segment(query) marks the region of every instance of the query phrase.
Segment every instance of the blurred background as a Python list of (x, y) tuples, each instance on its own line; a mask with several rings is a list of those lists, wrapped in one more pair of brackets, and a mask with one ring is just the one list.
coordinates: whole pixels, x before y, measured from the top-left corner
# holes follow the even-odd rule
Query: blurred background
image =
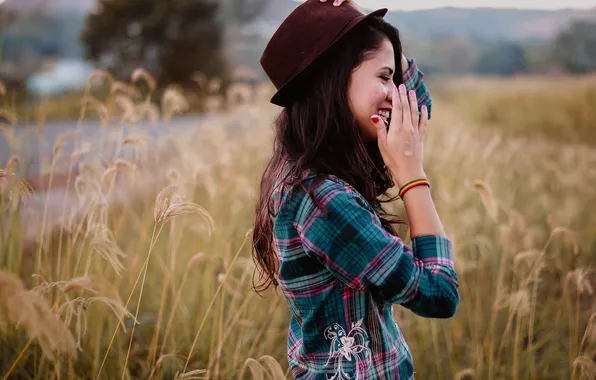
[[(259, 296), (251, 288), (256, 266), (251, 257), (252, 228), (261, 175), (272, 150), (273, 124), (281, 109), (268, 103), (274, 89), (259, 66), (259, 56), (279, 24), (300, 3), (288, 0), (0, 0), (0, 375), (5, 379), (154, 379), (291, 379), (286, 356), (289, 313), (281, 291), (271, 288)], [(596, 379), (596, 91), (596, 4), (579, 0), (542, 3), (524, 0), (475, 3), (463, 0), (399, 2), (392, 0), (361, 0), (356, 3), (368, 10), (389, 6), (388, 20), (400, 29), (405, 55), (416, 59), (433, 98), (433, 114), (425, 150), (425, 170), (434, 186), (430, 190), (453, 248), (462, 298), (456, 316), (448, 320), (426, 320), (398, 306), (393, 311), (414, 356), (417, 379)], [(386, 209), (408, 222), (401, 200), (388, 203)], [(405, 243), (410, 244), (408, 223), (397, 230)]]
[[(257, 61), (267, 41), (281, 22), (299, 3), (288, 0), (256, 0), (180, 1), (170, 2), (131, 0), (112, 1), (90, 0), (4, 0), (0, 8), (0, 79), (8, 88), (20, 91), (17, 97), (26, 97), (30, 102), (37, 97), (58, 97), (83, 86), (91, 72), (96, 68), (105, 69), (121, 78), (128, 78), (136, 67), (142, 67), (150, 72), (160, 84), (173, 82), (189, 84), (193, 72), (198, 71), (230, 80), (238, 67), (244, 70), (245, 81), (265, 79)], [(596, 20), (596, 8), (580, 2), (576, 8), (552, 9), (525, 9), (507, 8), (501, 2), (479, 8), (457, 8), (457, 2), (445, 3), (429, 2), (404, 6), (364, 0), (358, 4), (370, 10), (377, 6), (387, 6), (392, 9), (385, 18), (400, 29), (407, 55), (417, 58), (420, 66), (429, 77), (464, 75), (490, 75), (511, 76), (545, 74), (552, 75), (591, 73), (596, 67), (596, 50), (594, 39)], [(534, 5), (529, 1), (525, 8), (562, 8), (574, 5), (569, 3)]]

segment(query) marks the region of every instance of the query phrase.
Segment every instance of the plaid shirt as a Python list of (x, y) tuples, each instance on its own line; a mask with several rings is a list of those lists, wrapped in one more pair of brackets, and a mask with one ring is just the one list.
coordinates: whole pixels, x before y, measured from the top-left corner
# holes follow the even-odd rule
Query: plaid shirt
[[(352, 186), (334, 176), (328, 176), (315, 190), (315, 201), (299, 186), (289, 191), (282, 191), (278, 186), (272, 198), (272, 213), (275, 217), (274, 228), (274, 244), (280, 265), (278, 277), (279, 284), (292, 314), (288, 335), (288, 360), (294, 378), (301, 379), (411, 379), (414, 375), (412, 355), (393, 316), (393, 304), (399, 304), (424, 317), (433, 318), (447, 318), (453, 316), (459, 301), (457, 276), (453, 267), (451, 242), (445, 237), (425, 235), (414, 238), (410, 249), (401, 239), (386, 232), (373, 208)], [(308, 187), (314, 177), (314, 173), (307, 173), (302, 183)], [(318, 203), (327, 213), (318, 208)]]

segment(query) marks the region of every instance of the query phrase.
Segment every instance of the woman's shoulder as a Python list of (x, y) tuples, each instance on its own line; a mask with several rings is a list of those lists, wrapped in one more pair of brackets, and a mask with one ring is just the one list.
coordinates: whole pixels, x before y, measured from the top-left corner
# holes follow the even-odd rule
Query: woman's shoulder
[(354, 206), (366, 208), (370, 212), (374, 212), (363, 196), (351, 185), (346, 181), (334, 175), (326, 174), (327, 175), (311, 176), (306, 182), (306, 186), (301, 190), (297, 200), (303, 208), (309, 208), (312, 206), (322, 207), (326, 209), (330, 207), (334, 209), (347, 211)]
[(320, 174), (310, 170), (304, 171), (299, 181), (295, 182), (289, 187), (281, 186), (276, 189), (277, 207), (278, 211), (284, 210), (292, 213), (296, 212), (300, 213), (306, 210), (314, 211), (313, 208), (326, 208), (331, 205), (334, 208), (345, 208), (347, 202), (361, 205), (372, 211), (368, 203), (362, 195), (351, 185), (346, 181), (332, 174)]

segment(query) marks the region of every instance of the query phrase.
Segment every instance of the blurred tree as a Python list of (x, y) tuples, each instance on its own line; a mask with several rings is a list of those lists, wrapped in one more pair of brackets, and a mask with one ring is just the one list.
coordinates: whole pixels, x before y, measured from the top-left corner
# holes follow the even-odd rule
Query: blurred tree
[(476, 63), (476, 72), (481, 74), (502, 75), (511, 75), (526, 71), (526, 59), (524, 49), (518, 44), (511, 42), (499, 42), (487, 46), (481, 53)]
[(573, 23), (570, 27), (560, 32), (554, 40), (553, 45), (553, 53), (554, 59), (566, 69), (575, 73), (580, 73), (596, 71), (596, 23), (592, 21), (578, 21)]
[(4, 50), (4, 42), (6, 35), (7, 30), (10, 26), (16, 19), (16, 13), (8, 9), (0, 2), (0, 63), (2, 62)]
[(185, 86), (192, 85), (191, 78), (195, 72), (200, 72), (210, 77), (217, 76), (225, 82), (229, 75), (228, 65), (222, 51), (223, 27), (218, 13), (220, 4), (218, 0), (99, 0), (98, 10), (88, 16), (81, 38), (86, 50), (87, 57), (100, 62), (100, 66), (106, 67), (115, 75), (123, 79), (129, 77), (135, 68), (143, 68), (156, 77), (158, 87), (175, 83)]
[(271, 0), (224, 0), (223, 4), (226, 15), (232, 18), (242, 25), (255, 19), (259, 15), (263, 13)]

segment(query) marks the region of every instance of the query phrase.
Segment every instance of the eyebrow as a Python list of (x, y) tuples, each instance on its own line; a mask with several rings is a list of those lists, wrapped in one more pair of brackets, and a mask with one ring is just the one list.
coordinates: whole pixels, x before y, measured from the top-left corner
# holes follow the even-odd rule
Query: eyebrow
[(394, 71), (391, 67), (387, 66), (385, 66), (380, 69), (382, 70), (386, 69), (388, 70), (390, 75), (391, 75), (395, 72)]

